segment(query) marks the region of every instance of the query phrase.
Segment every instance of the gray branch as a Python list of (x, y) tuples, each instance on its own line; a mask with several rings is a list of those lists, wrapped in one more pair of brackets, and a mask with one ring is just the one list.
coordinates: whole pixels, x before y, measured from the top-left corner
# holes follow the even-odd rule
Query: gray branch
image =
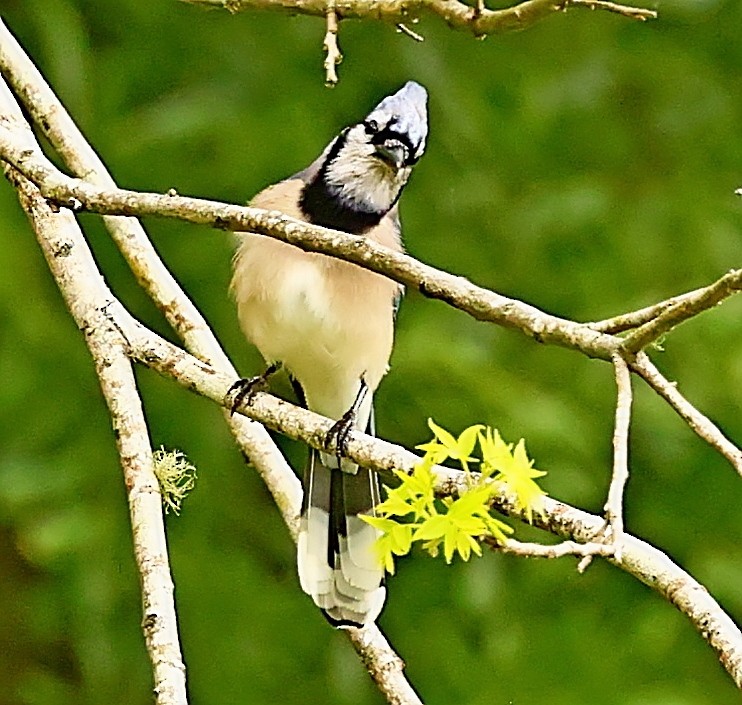
[[(74, 216), (67, 209), (54, 214), (36, 187), (10, 167), (6, 167), (6, 174), (16, 188), (21, 206), (26, 213), (66, 303), (78, 327), (84, 332), (112, 419), (124, 476), (131, 522), (135, 559), (142, 586), (143, 606), (142, 628), (153, 671), (154, 685), (158, 705), (186, 705), (185, 669), (181, 655), (161, 502), (157, 479), (154, 473), (150, 440), (130, 361), (126, 354), (120, 331), (108, 322), (105, 310), (116, 303), (99, 274)], [(16, 122), (18, 139), (30, 149), (36, 140), (4, 83), (0, 80), (0, 111), (4, 120)]]
[[(77, 179), (66, 176), (47, 160), (20, 119), (12, 98), (5, 96), (0, 117), (0, 156), (14, 167), (7, 169), (39, 237), (56, 280), (77, 323), (85, 332), (114, 421), (120, 432), (119, 446), (125, 475), (133, 488), (129, 497), (135, 545), (145, 601), (144, 632), (153, 666), (159, 703), (185, 703), (185, 677), (179, 647), (157, 484), (153, 479), (148, 436), (127, 355), (224, 406), (225, 393), (237, 375), (202, 318), (160, 262), (138, 221), (118, 216), (159, 215), (228, 229), (258, 232), (308, 250), (342, 258), (385, 275), (484, 320), (517, 329), (538, 341), (572, 348), (592, 357), (615, 361), (619, 390), (616, 423), (615, 489), (623, 485), (630, 396), (627, 369), (619, 355), (627, 355), (628, 366), (648, 382), (697, 433), (719, 451), (742, 473), (742, 452), (700, 413), (656, 369), (640, 349), (681, 321), (690, 318), (740, 290), (740, 272), (731, 272), (712, 286), (642, 312), (635, 336), (623, 339), (601, 332), (615, 328), (577, 323), (548, 314), (360, 238), (293, 220), (279, 213), (175, 195), (148, 194), (118, 189), (46, 84), (5, 29), (0, 24), (0, 68)], [(503, 549), (526, 556), (600, 555), (654, 588), (683, 612), (718, 654), (736, 684), (742, 686), (742, 634), (703, 587), (658, 550), (623, 532), (614, 531), (609, 544), (598, 538), (606, 521), (551, 499), (546, 501), (544, 514), (534, 521), (542, 528), (568, 540), (556, 547), (511, 543)], [(333, 422), (265, 394), (257, 394), (251, 405), (240, 410), (245, 416), (230, 421), (234, 434), (262, 475), (294, 537), (301, 493), (295, 477), (270, 440), (263, 425), (320, 449)], [(193, 355), (171, 344), (136, 322), (106, 288), (68, 206), (100, 213), (136, 275)], [(420, 705), (420, 700), (404, 677), (403, 663), (374, 625), (348, 633), (375, 682), (390, 703)], [(414, 454), (384, 441), (353, 432), (348, 443), (348, 456), (358, 463), (384, 471), (411, 470), (418, 459)], [(437, 467), (438, 490), (455, 495), (466, 485), (464, 474)], [(498, 510), (522, 519), (511, 497), (504, 492), (495, 499)], [(540, 0), (531, 0), (506, 11), (554, 11)], [(570, 4), (612, 9), (601, 0), (571, 0)], [(456, 0), (418, 4), (440, 5), (458, 11)], [(348, 1), (335, 4), (338, 17), (342, 17)], [(484, 17), (493, 12), (479, 6), (477, 11)]]
[[(637, 20), (655, 19), (658, 15), (655, 11), (602, 0), (528, 0), (500, 10), (491, 10), (484, 7), (476, 8), (455, 0), (337, 0), (333, 5), (339, 19), (367, 19), (380, 20), (393, 26), (416, 19), (425, 14), (439, 16), (452, 29), (469, 32), (478, 37), (524, 29), (547, 17), (575, 7), (612, 12)], [(225, 9), (232, 13), (255, 10), (264, 10), (324, 17), (327, 11), (327, 0), (183, 0), (188, 3)]]
[(717, 305), (730, 296), (742, 290), (742, 269), (731, 270), (712, 285), (678, 298), (653, 318), (644, 323), (634, 330), (623, 339), (622, 348), (629, 353), (637, 353), (660, 338), (681, 323)]
[(613, 469), (611, 482), (605, 507), (606, 517), (612, 529), (612, 540), (614, 541), (624, 532), (623, 511), (623, 499), (625, 487), (629, 477), (628, 455), (629, 429), (631, 414), (632, 395), (630, 371), (625, 361), (620, 355), (616, 354), (613, 359), (617, 389), (617, 398), (613, 442)]
[[(113, 364), (99, 365), (100, 352), (90, 326), (84, 328), (115, 426), (119, 431), (119, 449), (129, 492), (136, 559), (142, 578), (142, 594), (145, 613), (142, 626), (153, 669), (157, 705), (185, 705), (185, 673), (179, 647), (172, 590), (157, 481), (151, 470), (151, 450), (143, 418), (129, 434), (124, 421), (141, 412), (141, 402), (123, 364), (130, 366), (111, 307), (120, 306), (103, 282), (77, 224), (67, 209), (57, 214), (76, 226), (68, 229), (71, 240), (51, 251), (67, 252), (70, 247), (82, 256), (86, 266), (75, 275), (64, 268), (69, 258), (53, 259), (60, 269), (52, 271), (70, 306), (79, 299), (89, 309), (109, 312), (102, 331), (114, 329), (117, 337), (101, 343)], [(201, 360), (208, 360), (233, 380), (237, 374), (206, 323), (159, 258), (140, 223), (133, 218), (105, 217), (105, 224), (139, 281), (186, 345)], [(28, 57), (0, 20), (0, 68), (70, 170), (92, 181), (115, 189), (111, 176)], [(269, 489), (294, 540), (297, 534), (301, 495), (300, 483), (261, 423), (224, 413), (236, 440)], [(404, 664), (375, 624), (353, 632), (348, 635), (374, 681), (390, 703), (422, 705), (403, 673)], [(0, 79), (0, 125), (11, 132), (22, 151), (41, 152), (4, 82)], [(26, 184), (35, 212), (45, 212), (48, 222), (56, 222), (47, 203), (33, 186)], [(161, 536), (154, 531), (141, 531), (141, 527), (162, 527)], [(90, 291), (86, 282), (96, 282), (102, 288)], [(146, 521), (143, 513), (157, 511), (157, 516)], [(149, 504), (144, 508), (139, 498), (148, 498)], [(25, 180), (16, 174), (18, 189)], [(116, 398), (127, 401), (123, 404), (114, 404)], [(149, 492), (141, 491), (144, 482)], [(136, 454), (131, 445), (137, 441)], [(37, 231), (41, 239), (46, 231)], [(71, 286), (76, 292), (68, 295)]]
[[(718, 654), (721, 661), (738, 686), (742, 687), (742, 633), (706, 589), (659, 550), (625, 532), (611, 539), (604, 551), (597, 551), (591, 546), (605, 529), (605, 519), (545, 497), (543, 514), (534, 516), (534, 525), (571, 541), (590, 545), (586, 550), (552, 549), (558, 553), (581, 555), (603, 554), (607, 560), (654, 589), (690, 619), (696, 629)], [(188, 389), (223, 405), (230, 403), (224, 398), (232, 381), (148, 330), (136, 322), (124, 324), (131, 353), (138, 360)], [(242, 405), (239, 411), (281, 433), (321, 450), (333, 421), (264, 393), (257, 393), (249, 406)], [(396, 445), (358, 432), (351, 432), (347, 447), (347, 456), (360, 465), (391, 473), (394, 468), (410, 473), (420, 457)], [(441, 494), (456, 496), (470, 486), (467, 473), (438, 466), (434, 469), (437, 480), (437, 489)], [(502, 490), (494, 500), (495, 509), (523, 521), (528, 518), (517, 506), (513, 496)]]
[[(405, 254), (396, 252), (363, 237), (318, 227), (289, 217), (279, 212), (169, 194), (146, 193), (119, 189), (102, 189), (90, 183), (63, 175), (42, 153), (18, 148), (8, 127), (0, 124), (0, 155), (35, 183), (44, 195), (59, 205), (105, 214), (169, 217), (234, 231), (252, 231), (284, 241), (307, 251), (318, 252), (350, 261), (416, 289), (428, 297), (441, 300), (477, 319), (516, 329), (541, 343), (557, 345), (577, 350), (590, 357), (611, 360), (615, 352), (623, 352), (623, 339), (593, 330), (590, 326), (547, 314), (535, 307), (473, 284), (466, 279), (432, 267)], [(695, 409), (693, 417), (703, 422), (690, 424), (694, 431), (729, 460), (741, 475), (740, 452), (708, 418)], [(661, 384), (670, 384), (657, 371), (653, 381), (641, 374), (660, 395), (667, 398), (660, 390)], [(675, 404), (670, 405), (687, 421), (688, 415)], [(736, 289), (728, 288), (728, 295), (736, 294)], [(630, 369), (640, 372), (633, 361)]]
[(618, 339), (595, 331), (585, 325), (547, 314), (534, 307), (475, 285), (464, 278), (436, 269), (402, 253), (397, 252), (363, 237), (324, 228), (294, 219), (279, 212), (171, 194), (160, 194), (99, 187), (87, 181), (71, 178), (59, 171), (43, 154), (18, 149), (9, 130), (0, 125), (0, 155), (36, 184), (44, 196), (59, 205), (106, 215), (152, 216), (172, 218), (233, 231), (248, 231), (270, 236), (306, 250), (341, 258), (387, 276), (419, 291), (425, 296), (444, 301), (477, 319), (517, 329), (540, 342), (559, 345), (578, 350), (589, 356), (609, 360), (620, 343)]
[[(664, 301), (627, 313), (623, 313), (613, 317), (584, 324), (602, 333), (614, 334), (624, 332), (638, 327), (653, 320), (676, 304), (692, 301), (709, 289), (716, 286), (718, 282), (714, 284), (672, 297)], [(731, 290), (730, 295), (735, 292)]]

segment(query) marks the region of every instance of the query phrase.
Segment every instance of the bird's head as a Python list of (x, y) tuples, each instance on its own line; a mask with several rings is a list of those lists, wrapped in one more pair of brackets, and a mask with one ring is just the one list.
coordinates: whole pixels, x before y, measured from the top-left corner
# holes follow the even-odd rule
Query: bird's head
[(360, 124), (351, 128), (354, 140), (371, 145), (372, 155), (395, 171), (408, 170), (417, 162), (424, 152), (428, 130), (427, 119), (427, 91), (417, 83), (410, 81), (395, 93), (383, 99)]
[(428, 129), (427, 118), (427, 92), (420, 84), (410, 81), (395, 93), (385, 98), (360, 122), (345, 129), (328, 148), (323, 165), (318, 175), (329, 195), (345, 207), (368, 213), (386, 214), (396, 203), (414, 165), (424, 153)]

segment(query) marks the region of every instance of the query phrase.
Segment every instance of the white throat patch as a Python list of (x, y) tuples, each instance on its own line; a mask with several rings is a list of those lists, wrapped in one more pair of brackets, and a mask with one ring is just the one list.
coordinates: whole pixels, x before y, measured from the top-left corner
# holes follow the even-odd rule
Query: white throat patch
[(328, 166), (325, 173), (325, 182), (337, 197), (352, 207), (360, 206), (362, 210), (370, 212), (387, 213), (395, 203), (411, 172), (411, 168), (407, 167), (397, 170), (375, 156), (375, 147), (369, 142), (363, 125), (357, 125), (348, 131), (345, 143), (336, 157)]

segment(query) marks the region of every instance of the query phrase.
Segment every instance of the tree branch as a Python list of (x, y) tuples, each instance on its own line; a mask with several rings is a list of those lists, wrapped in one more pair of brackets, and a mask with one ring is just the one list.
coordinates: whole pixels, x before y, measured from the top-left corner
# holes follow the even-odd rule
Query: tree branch
[[(105, 223), (145, 289), (188, 345), (205, 360), (212, 359), (232, 380), (237, 374), (200, 314), (188, 299), (159, 259), (140, 224), (134, 219), (111, 217)], [(107, 171), (21, 48), (0, 21), (0, 71), (13, 77), (13, 84), (24, 97), (28, 109), (42, 126), (69, 166), (89, 177), (116, 187)], [(153, 552), (141, 551), (145, 565), (168, 570), (169, 592), (163, 595), (152, 580), (142, 578), (143, 604), (159, 610), (145, 612), (143, 628), (154, 671), (158, 705), (185, 704), (185, 674), (177, 640), (177, 629), (163, 528), (164, 559)], [(243, 451), (257, 469), (272, 495), (292, 536), (296, 540), (302, 493), (300, 483), (262, 425), (244, 416), (232, 416), (225, 408), (225, 416)], [(349, 637), (374, 681), (390, 703), (402, 705), (422, 705), (403, 673), (404, 664), (375, 624), (361, 630), (350, 630)], [(108, 326), (121, 333), (116, 318), (126, 318), (124, 310), (116, 317), (109, 311), (115, 299), (101, 279), (86, 243), (68, 210), (61, 212), (76, 225), (69, 235), (75, 242), (58, 248), (61, 253), (73, 248), (83, 254), (84, 266), (80, 272), (69, 272), (64, 268), (65, 257), (54, 261), (60, 266), (53, 273), (63, 294), (72, 286), (79, 287), (76, 296), (89, 298), (88, 304), (93, 310), (106, 311)], [(0, 96), (6, 99), (0, 106), (0, 121), (15, 137), (25, 151), (41, 153), (25, 121), (10, 122), (14, 110), (19, 121), (22, 117), (4, 82), (0, 80)], [(115, 423), (119, 414), (141, 408), (133, 386), (129, 395), (106, 397), (112, 404), (116, 399), (137, 403), (138, 407), (116, 406)], [(136, 541), (150, 537), (149, 532), (140, 537), (138, 527), (147, 525), (132, 508), (132, 525)], [(132, 473), (131, 463), (139, 456), (128, 454), (129, 447), (120, 445), (123, 466)], [(182, 694), (179, 684), (171, 685), (170, 670), (180, 668), (183, 683)], [(110, 352), (130, 365), (123, 352), (124, 339), (118, 339), (119, 348)], [(177, 659), (172, 656), (174, 650), (162, 636), (163, 626), (167, 637), (174, 634)], [(152, 473), (158, 512), (162, 524), (159, 488)], [(148, 437), (139, 435), (138, 441), (146, 446), (151, 470), (151, 452)], [(89, 281), (100, 282), (100, 291), (90, 292), (86, 286)], [(34, 198), (49, 211), (49, 206), (33, 186)], [(163, 598), (169, 598), (172, 620), (167, 609), (159, 609)], [(107, 394), (106, 379), (100, 378)], [(159, 619), (160, 612), (168, 619)], [(115, 392), (115, 378), (111, 383)]]
[(658, 15), (656, 11), (624, 5), (604, 0), (565, 0), (565, 6), (583, 7), (592, 10), (603, 10), (621, 15), (628, 18), (643, 21), (650, 19), (656, 19)]
[[(106, 322), (100, 311), (85, 311), (87, 305), (78, 297), (70, 278), (71, 289), (67, 291), (67, 305), (75, 316), (78, 327), (85, 331), (104, 397), (109, 409), (123, 472), (128, 501), (135, 558), (140, 577), (143, 602), (142, 629), (153, 672), (155, 697), (158, 705), (187, 705), (185, 669), (180, 648), (173, 592), (174, 586), (170, 570), (159, 486), (154, 471), (150, 440), (131, 364), (121, 344), (119, 332)], [(29, 218), (41, 244), (50, 267), (59, 277), (58, 258), (71, 256), (66, 249), (70, 242), (69, 231), (78, 227), (73, 215), (69, 212), (51, 213), (44, 199), (29, 182), (22, 184), (19, 176), (17, 182), (20, 201)]]
[[(144, 193), (119, 189), (101, 189), (89, 183), (65, 176), (40, 153), (20, 149), (14, 144), (11, 131), (0, 123), (0, 155), (38, 185), (44, 195), (57, 203), (102, 214), (132, 215), (169, 217), (230, 230), (254, 232), (276, 238), (305, 250), (342, 258), (417, 289), (427, 297), (441, 300), (477, 319), (516, 329), (540, 342), (575, 349), (590, 357), (608, 360), (621, 348), (622, 339), (595, 331), (587, 325), (550, 315), (532, 306), (475, 285), (463, 277), (453, 275), (425, 264), (405, 254), (396, 252), (363, 237), (323, 228), (293, 219), (279, 212), (169, 194)], [(739, 452), (706, 417), (695, 409), (692, 417), (703, 423), (691, 423), (691, 428), (728, 458), (739, 472)], [(676, 405), (671, 404), (686, 421), (690, 417)], [(655, 370), (657, 383), (670, 384)]]
[(350, 629), (346, 630), (352, 643), (369, 673), (379, 689), (385, 696), (390, 705), (423, 705), (418, 695), (404, 676), (405, 663), (391, 648), (383, 634), (374, 623), (361, 629)]
[[(617, 388), (617, 396), (613, 440), (613, 457), (612, 476), (604, 509), (606, 522), (593, 540), (609, 540), (614, 547), (624, 532), (623, 511), (623, 502), (625, 487), (629, 477), (628, 460), (628, 438), (631, 415), (632, 394), (630, 370), (625, 360), (617, 352), (612, 359)], [(584, 572), (592, 561), (593, 555), (585, 554), (578, 565), (578, 572)]]
[(7, 127), (0, 125), (0, 155), (38, 185), (43, 195), (62, 206), (103, 214), (169, 217), (234, 231), (248, 231), (270, 236), (306, 250), (342, 258), (417, 289), (427, 297), (442, 300), (481, 321), (487, 321), (517, 329), (540, 342), (554, 344), (578, 350), (589, 356), (608, 360), (621, 342), (616, 338), (599, 333), (582, 324), (547, 314), (534, 307), (475, 285), (464, 278), (442, 271), (362, 237), (324, 228), (291, 218), (279, 212), (175, 195), (138, 192), (121, 189), (102, 189), (90, 183), (63, 175), (43, 154), (17, 149)]
[(689, 300), (709, 287), (703, 287), (671, 298), (634, 311), (620, 314), (616, 316), (598, 321), (584, 323), (589, 327), (602, 333), (615, 334), (630, 330), (651, 321), (675, 304)]
[(424, 42), (424, 37), (420, 34), (416, 32), (409, 27), (403, 23), (399, 23), (395, 26), (399, 32), (409, 37), (415, 41), (420, 42)]
[(678, 298), (670, 305), (662, 311), (652, 320), (646, 322), (623, 339), (622, 348), (629, 353), (637, 353), (681, 323), (720, 303), (725, 299), (742, 290), (742, 269), (729, 271), (712, 285)]
[(326, 77), (325, 81), (328, 86), (334, 86), (338, 81), (336, 67), (342, 60), (342, 55), (339, 49), (338, 42), (338, 19), (335, 7), (335, 0), (328, 0), (326, 10), (326, 30), (324, 42), (324, 48), (326, 55), (324, 65)]
[[(689, 618), (695, 628), (716, 652), (722, 665), (730, 675), (737, 686), (742, 688), (742, 634), (736, 624), (718, 605), (706, 588), (675, 564), (660, 550), (625, 532), (614, 546), (615, 555), (605, 559), (632, 575), (659, 593)], [(535, 525), (576, 541), (588, 542), (601, 531), (605, 524), (604, 520), (546, 497), (544, 516), (534, 516)]]
[(590, 557), (596, 556), (607, 557), (614, 555), (614, 547), (609, 544), (593, 542), (585, 543), (579, 543), (569, 540), (551, 545), (527, 542), (521, 542), (510, 538), (504, 543), (500, 543), (491, 537), (486, 537), (485, 541), (492, 549), (504, 553), (524, 557), (555, 559), (567, 556)]
[(469, 32), (478, 38), (513, 31), (522, 30), (553, 14), (566, 12), (574, 6), (594, 10), (603, 10), (641, 21), (657, 18), (657, 11), (601, 0), (526, 0), (510, 7), (496, 10), (487, 9), (483, 0), (476, 0), (474, 7), (457, 0), (181, 0), (186, 3), (225, 9), (231, 13), (255, 10), (267, 10), (324, 17), (326, 21), (324, 45), (326, 56), (324, 64), (326, 85), (332, 86), (337, 83), (336, 65), (342, 58), (337, 45), (338, 23), (344, 19), (367, 19), (379, 20), (394, 25), (397, 30), (421, 42), (423, 37), (408, 28), (406, 22), (417, 22), (422, 14), (438, 15), (451, 29)]
[(626, 483), (629, 477), (628, 460), (628, 438), (631, 415), (632, 393), (629, 367), (620, 355), (614, 354), (613, 359), (617, 389), (617, 399), (613, 440), (614, 456), (612, 477), (605, 506), (606, 518), (611, 527), (613, 542), (624, 532), (623, 515), (623, 497)]
[(742, 476), (742, 451), (724, 435), (718, 427), (684, 398), (677, 388), (677, 384), (669, 381), (663, 376), (645, 353), (641, 352), (630, 365), (631, 369), (644, 379), (688, 424), (695, 433), (711, 445), (729, 461), (738, 473)]
[[(456, 0), (340, 0), (334, 5), (339, 19), (374, 19), (395, 25), (419, 18), (423, 14), (435, 15), (444, 20), (451, 29), (469, 32), (478, 37), (524, 29), (551, 15), (576, 7), (604, 10), (639, 20), (653, 19), (658, 16), (655, 11), (599, 0), (529, 0), (501, 10), (477, 9)], [(326, 13), (326, 0), (182, 0), (191, 4), (223, 8), (232, 13), (254, 10), (267, 10), (324, 17)]]
[[(656, 590), (688, 617), (695, 627), (718, 654), (721, 661), (738, 686), (742, 687), (742, 633), (703, 586), (670, 560), (663, 552), (624, 532), (605, 550), (607, 560)], [(233, 381), (134, 322), (124, 324), (131, 354), (140, 361), (192, 391), (203, 395), (220, 404), (228, 404), (225, 395)], [(300, 440), (317, 449), (324, 449), (324, 439), (333, 421), (259, 391), (248, 406), (243, 405), (238, 411), (293, 439)], [(591, 544), (605, 526), (605, 520), (547, 497), (544, 501), (544, 513), (533, 517), (533, 524), (552, 533), (583, 544)], [(346, 455), (356, 463), (385, 472), (396, 469), (410, 473), (419, 459), (415, 454), (388, 442), (354, 431), (349, 436)], [(436, 466), (437, 489), (441, 494), (456, 496), (468, 487), (470, 478), (462, 471)], [(522, 520), (528, 520), (523, 511), (517, 508), (515, 498), (503, 489), (495, 498), (494, 505), (497, 510)]]
[[(114, 304), (100, 275), (88, 276), (91, 270), (98, 274), (88, 248), (75, 246), (82, 236), (73, 214), (65, 210), (54, 214), (35, 186), (8, 166), (6, 174), (16, 188), (21, 205), (29, 219), (52, 272), (59, 283), (66, 303), (77, 325), (84, 333), (96, 367), (103, 394), (110, 411), (122, 466), (129, 507), (135, 558), (141, 582), (143, 601), (142, 628), (153, 671), (154, 689), (158, 705), (186, 705), (185, 670), (181, 655), (159, 487), (154, 471), (148, 432), (136, 387), (130, 360), (126, 357), (119, 330), (109, 324), (103, 312), (105, 304)], [(22, 120), (22, 116), (4, 82), (0, 81), (0, 110), (5, 120)], [(18, 122), (19, 134), (25, 134), (25, 143), (30, 149), (35, 141), (30, 129)]]

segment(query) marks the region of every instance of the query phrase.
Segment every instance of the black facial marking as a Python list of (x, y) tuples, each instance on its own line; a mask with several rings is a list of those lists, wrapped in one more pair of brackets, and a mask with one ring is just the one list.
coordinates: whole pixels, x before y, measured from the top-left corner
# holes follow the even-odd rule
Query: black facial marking
[(405, 165), (413, 165), (418, 161), (418, 157), (415, 156), (416, 150), (407, 134), (395, 131), (392, 127), (394, 120), (390, 124), (375, 134), (371, 139), (372, 144), (377, 145), (383, 144), (386, 140), (397, 140), (403, 144), (407, 149), (408, 157), (405, 162)]
[(384, 126), (380, 126), (376, 120), (372, 119), (367, 119), (362, 123), (366, 132), (371, 138), (371, 143), (378, 146), (388, 140), (397, 140), (407, 147), (408, 153), (408, 157), (404, 164), (409, 165), (415, 164), (419, 159), (415, 156), (417, 149), (412, 143), (408, 134), (393, 129), (399, 120), (396, 116), (392, 116), (388, 123)]
[[(313, 179), (304, 186), (300, 195), (299, 207), (308, 221), (317, 225), (358, 235), (362, 235), (377, 225), (396, 203), (401, 194), (403, 184), (401, 184), (392, 202), (384, 210), (377, 210), (362, 200), (353, 201), (340, 195), (337, 187), (328, 185), (327, 170), (340, 155), (347, 142), (350, 126), (342, 131), (331, 147), (319, 171)], [(394, 129), (398, 119), (393, 116), (386, 125), (380, 125), (374, 118), (368, 118), (358, 125), (363, 127), (370, 143), (375, 146), (380, 146), (389, 141), (401, 143), (406, 149), (405, 166), (412, 166), (418, 161), (417, 148), (407, 133)]]
[(345, 128), (331, 148), (319, 172), (313, 180), (305, 185), (301, 194), (299, 205), (302, 212), (310, 223), (358, 235), (363, 234), (379, 223), (386, 213), (365, 210), (361, 204), (352, 207), (341, 201), (329, 188), (326, 181), (326, 174), (328, 166), (335, 160), (346, 143), (349, 128)]
[(340, 201), (335, 194), (329, 190), (325, 181), (323, 171), (316, 178), (304, 187), (299, 204), (302, 212), (310, 223), (329, 228), (357, 235), (363, 234), (378, 224), (386, 213), (363, 211), (360, 204), (356, 207), (351, 207)]

